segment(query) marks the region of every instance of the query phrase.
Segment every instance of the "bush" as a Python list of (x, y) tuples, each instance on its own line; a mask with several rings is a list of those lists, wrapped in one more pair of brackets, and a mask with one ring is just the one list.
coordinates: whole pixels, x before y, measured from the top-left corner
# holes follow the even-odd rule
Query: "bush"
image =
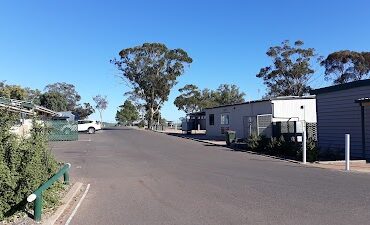
[[(287, 140), (282, 136), (278, 138), (274, 137), (272, 138), (268, 138), (261, 136), (255, 135), (251, 135), (247, 140), (247, 148), (248, 150), (271, 155), (290, 158), (300, 160), (302, 159), (302, 143), (297, 143), (293, 141)], [(317, 147), (316, 142), (311, 139), (307, 141), (307, 161), (312, 162), (317, 161), (319, 152)]]
[[(40, 123), (33, 122), (33, 128), (28, 138), (17, 136), (10, 132), (10, 128), (15, 124), (16, 118), (14, 114), (1, 110), (0, 113), (0, 221), (25, 207), (25, 198), (53, 175), (57, 170), (59, 166), (48, 148), (47, 133)], [(50, 196), (54, 190), (48, 190), (44, 195), (47, 202), (55, 202), (57, 197)]]
[(284, 146), (285, 144), (285, 140), (283, 136), (279, 137), (281, 138), (277, 138), (275, 137), (271, 138), (268, 144), (267, 145), (267, 153), (273, 155), (283, 155)]
[(260, 144), (261, 138), (261, 137), (255, 134), (252, 134), (247, 140), (247, 149), (251, 151), (257, 151), (258, 148)]
[(319, 154), (319, 150), (317, 146), (317, 143), (313, 140), (309, 139), (307, 143), (307, 161), (312, 162), (314, 162), (318, 160)]
[[(318, 160), (319, 156), (319, 150), (315, 141), (311, 139), (308, 139), (307, 141), (306, 156), (306, 160), (309, 162), (314, 162)], [(302, 147), (297, 153), (297, 158), (298, 160), (302, 160)]]

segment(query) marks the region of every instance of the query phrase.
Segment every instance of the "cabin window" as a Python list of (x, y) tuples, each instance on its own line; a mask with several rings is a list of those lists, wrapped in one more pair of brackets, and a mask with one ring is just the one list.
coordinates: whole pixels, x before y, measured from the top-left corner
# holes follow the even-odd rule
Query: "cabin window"
[(229, 114), (221, 114), (221, 125), (229, 125)]
[(214, 114), (210, 114), (209, 117), (209, 125), (214, 125)]

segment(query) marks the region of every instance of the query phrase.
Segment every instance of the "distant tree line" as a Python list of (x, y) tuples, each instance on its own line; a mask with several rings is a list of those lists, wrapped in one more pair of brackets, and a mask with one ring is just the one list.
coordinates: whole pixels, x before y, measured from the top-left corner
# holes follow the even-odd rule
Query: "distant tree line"
[[(266, 86), (267, 91), (264, 98), (293, 95), (298, 96), (307, 95), (311, 89), (310, 83), (319, 76), (313, 67), (320, 64), (325, 70), (325, 79), (333, 81), (334, 85), (364, 79), (370, 77), (370, 52), (358, 52), (346, 50), (331, 53), (325, 58), (317, 54), (315, 48), (306, 48), (303, 41), (298, 40), (292, 44), (287, 40), (278, 45), (270, 47), (265, 54), (272, 59), (271, 65), (261, 68), (256, 77), (261, 78)], [(119, 59), (115, 58), (110, 61), (119, 71), (122, 78), (130, 89), (126, 94), (138, 111), (145, 111), (145, 117), (148, 122), (148, 127), (151, 128), (153, 123), (161, 120), (160, 111), (163, 105), (168, 99), (171, 90), (177, 83), (177, 79), (185, 72), (185, 66), (190, 65), (193, 61), (184, 49), (170, 49), (162, 43), (145, 43), (141, 45), (119, 51)], [(179, 89), (180, 93), (174, 102), (178, 109), (187, 113), (199, 111), (205, 108), (243, 102), (245, 94), (235, 85), (223, 84), (216, 90), (205, 89), (201, 90), (194, 84), (188, 84)], [(131, 115), (131, 106), (127, 103), (120, 107), (115, 119), (128, 123), (132, 122)]]
[(236, 85), (222, 84), (215, 90), (211, 90), (206, 88), (201, 91), (197, 86), (192, 84), (189, 84), (179, 89), (180, 95), (175, 99), (174, 103), (178, 109), (183, 111), (187, 113), (197, 112), (202, 110), (206, 108), (213, 107), (221, 105), (225, 105), (239, 103), (244, 102), (245, 93), (241, 92)]

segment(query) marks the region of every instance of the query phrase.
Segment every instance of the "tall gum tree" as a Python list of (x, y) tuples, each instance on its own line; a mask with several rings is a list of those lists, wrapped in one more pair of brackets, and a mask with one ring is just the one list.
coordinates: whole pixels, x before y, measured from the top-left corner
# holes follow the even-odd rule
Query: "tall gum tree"
[(273, 61), (272, 65), (262, 68), (256, 77), (263, 79), (265, 85), (267, 86), (268, 92), (266, 97), (285, 96), (293, 95), (296, 96), (301, 96), (308, 93), (310, 89), (309, 82), (315, 72), (312, 67), (313, 60), (322, 60), (315, 52), (315, 48), (303, 48), (304, 43), (298, 40), (292, 46), (289, 41), (282, 42), (280, 46), (270, 47), (266, 53)]
[(334, 84), (341, 84), (353, 81), (361, 80), (370, 76), (370, 52), (358, 52), (347, 50), (340, 51), (334, 52), (327, 56), (327, 58), (322, 61), (321, 64), (325, 69), (325, 80), (332, 80)]
[(148, 112), (148, 126), (151, 130), (153, 122), (154, 114), (158, 112), (163, 103), (168, 100), (169, 93), (173, 86), (177, 84), (177, 78), (183, 74), (185, 65), (192, 63), (192, 60), (184, 50), (180, 49), (170, 49), (166, 47), (166, 45), (159, 43), (144, 43), (143, 45), (124, 49), (119, 52), (120, 59), (114, 59), (110, 61), (117, 67), (117, 69), (121, 72), (120, 77), (127, 81), (131, 86), (132, 90), (129, 93), (144, 102)]

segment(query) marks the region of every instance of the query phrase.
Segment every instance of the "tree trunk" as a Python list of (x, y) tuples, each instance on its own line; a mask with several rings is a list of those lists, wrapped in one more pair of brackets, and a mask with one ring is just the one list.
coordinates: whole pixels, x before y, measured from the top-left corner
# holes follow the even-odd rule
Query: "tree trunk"
[(149, 110), (148, 126), (148, 129), (152, 129), (153, 122), (154, 118), (154, 110), (152, 106)]
[(100, 117), (101, 126), (103, 124), (102, 117), (102, 111), (99, 111)]
[(154, 97), (155, 99), (154, 94), (154, 89), (152, 89), (151, 92), (150, 106), (149, 112), (148, 125), (148, 129), (152, 130), (152, 128), (154, 117)]

